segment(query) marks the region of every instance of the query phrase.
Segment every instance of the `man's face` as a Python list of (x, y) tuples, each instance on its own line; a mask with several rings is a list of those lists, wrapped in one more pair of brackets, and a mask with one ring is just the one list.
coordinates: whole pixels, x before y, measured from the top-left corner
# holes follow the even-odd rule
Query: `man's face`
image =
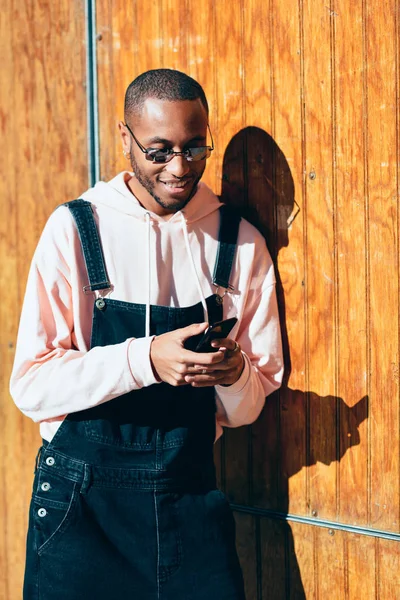
[[(148, 161), (126, 128), (120, 123), (120, 128), (124, 151), (130, 152), (132, 169), (136, 176), (129, 181), (130, 189), (145, 208), (161, 216), (177, 212), (187, 204), (195, 192), (199, 181), (204, 171), (206, 160), (197, 161), (188, 161), (182, 156), (174, 156), (169, 163), (158, 164)], [(127, 122), (135, 136), (144, 148), (169, 149), (176, 151), (183, 151), (189, 148), (208, 145), (207, 138), (207, 127), (208, 119), (206, 111), (200, 100), (167, 101), (150, 98), (146, 100), (140, 115), (127, 116)]]

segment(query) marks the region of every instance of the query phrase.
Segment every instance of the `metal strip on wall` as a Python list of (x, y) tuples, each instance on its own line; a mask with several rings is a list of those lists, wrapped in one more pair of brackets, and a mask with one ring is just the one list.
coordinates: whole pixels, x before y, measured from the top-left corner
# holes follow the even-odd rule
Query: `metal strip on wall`
[(230, 505), (233, 511), (247, 514), (262, 518), (266, 518), (276, 520), (281, 520), (319, 527), (327, 528), (333, 530), (339, 530), (351, 533), (355, 533), (361, 535), (391, 540), (400, 541), (400, 533), (386, 531), (352, 525), (344, 524), (338, 522), (323, 520), (319, 520), (292, 514), (287, 514), (276, 511), (231, 503)]
[(97, 64), (96, 29), (96, 0), (85, 0), (86, 41), (86, 55), (87, 85), (86, 89), (87, 95), (87, 110), (88, 166), (88, 182), (91, 187), (100, 179), (99, 135), (98, 112)]

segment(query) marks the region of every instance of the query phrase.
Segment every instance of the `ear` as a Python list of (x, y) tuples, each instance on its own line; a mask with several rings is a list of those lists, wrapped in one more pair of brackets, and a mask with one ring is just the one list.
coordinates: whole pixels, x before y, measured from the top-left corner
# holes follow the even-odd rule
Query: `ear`
[(130, 135), (123, 121), (119, 121), (118, 126), (122, 144), (122, 148), (123, 152), (130, 153), (131, 143)]
[(358, 403), (353, 406), (350, 410), (355, 418), (357, 426), (358, 427), (364, 420), (368, 418), (369, 414), (369, 397), (366, 395), (359, 400)]

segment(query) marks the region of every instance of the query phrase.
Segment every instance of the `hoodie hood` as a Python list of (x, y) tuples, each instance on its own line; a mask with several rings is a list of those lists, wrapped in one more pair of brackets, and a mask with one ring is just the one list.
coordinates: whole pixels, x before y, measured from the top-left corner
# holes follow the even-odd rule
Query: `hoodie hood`
[(134, 176), (133, 172), (124, 171), (108, 182), (101, 181), (84, 193), (81, 197), (95, 205), (104, 205), (127, 215), (133, 216), (141, 219), (145, 218), (146, 213), (150, 215), (151, 219), (157, 221), (162, 222), (167, 220), (172, 221), (179, 218), (183, 215), (186, 223), (193, 223), (218, 210), (222, 203), (206, 184), (199, 182), (196, 193), (184, 208), (166, 219), (144, 208), (130, 190), (127, 184), (130, 178)]

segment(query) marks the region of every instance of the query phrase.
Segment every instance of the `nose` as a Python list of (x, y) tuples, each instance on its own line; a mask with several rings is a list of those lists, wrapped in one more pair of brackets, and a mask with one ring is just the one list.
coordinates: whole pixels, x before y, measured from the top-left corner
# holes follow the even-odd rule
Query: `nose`
[(184, 177), (190, 170), (190, 167), (188, 162), (183, 156), (179, 155), (174, 155), (170, 162), (166, 164), (165, 170), (173, 176), (180, 178)]

